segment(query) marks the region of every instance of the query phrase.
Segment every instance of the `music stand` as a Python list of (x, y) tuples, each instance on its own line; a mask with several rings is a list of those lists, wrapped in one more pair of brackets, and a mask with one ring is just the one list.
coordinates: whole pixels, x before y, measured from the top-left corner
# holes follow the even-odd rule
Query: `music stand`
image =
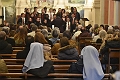
[(85, 21), (90, 21), (86, 18), (81, 18), (84, 23), (84, 27), (85, 25)]

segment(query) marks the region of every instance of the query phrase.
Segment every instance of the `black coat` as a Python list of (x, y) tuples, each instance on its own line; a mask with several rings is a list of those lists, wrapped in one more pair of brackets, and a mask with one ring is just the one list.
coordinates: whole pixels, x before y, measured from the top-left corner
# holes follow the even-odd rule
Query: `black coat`
[[(105, 42), (105, 46), (100, 50), (100, 54), (103, 56), (104, 56), (101, 61), (102, 64), (104, 64), (108, 63), (109, 57), (109, 48), (120, 48), (120, 41), (116, 40), (110, 40), (112, 41), (107, 41)], [(117, 63), (119, 62), (115, 61), (115, 59), (112, 60), (111, 58), (111, 63)]]
[(11, 44), (13, 48), (15, 45), (15, 40), (11, 38), (6, 38), (6, 41), (10, 44)]
[(28, 47), (26, 47), (23, 51), (19, 51), (16, 56), (17, 59), (26, 59), (27, 56), (29, 52), (30, 48)]
[(51, 24), (55, 26), (53, 27), (58, 27), (60, 30), (60, 32), (63, 32), (65, 28), (64, 29), (65, 25), (64, 27), (65, 24), (62, 18), (58, 17), (52, 21)]
[(11, 44), (9, 44), (5, 41), (4, 40), (0, 40), (0, 54), (11, 54), (13, 51)]
[(77, 60), (79, 56), (79, 54), (77, 50), (74, 46), (70, 45), (63, 47), (59, 49), (58, 58), (58, 59), (63, 60)]

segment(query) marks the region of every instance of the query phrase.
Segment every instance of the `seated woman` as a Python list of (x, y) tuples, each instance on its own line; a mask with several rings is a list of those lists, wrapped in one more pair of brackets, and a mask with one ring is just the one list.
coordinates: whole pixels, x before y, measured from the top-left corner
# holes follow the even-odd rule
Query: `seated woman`
[(43, 44), (43, 48), (44, 54), (46, 60), (51, 60), (51, 47), (48, 43), (43, 34), (39, 32), (36, 32), (35, 37), (34, 38), (35, 42), (39, 42), (39, 43)]
[[(76, 71), (78, 67), (79, 68), (81, 67), (83, 68), (78, 70), (82, 70), (78, 72), (81, 73), (83, 73), (83, 79), (86, 80), (103, 80), (101, 79), (105, 76), (104, 75), (101, 64), (99, 58), (99, 54), (96, 48), (92, 46), (87, 46), (83, 48), (81, 52), (81, 59), (83, 59), (83, 61), (79, 60), (75, 63), (78, 64), (80, 65), (79, 66), (76, 66)], [(73, 71), (71, 71), (71, 73), (76, 73)], [(85, 65), (84, 66), (84, 67), (81, 66)], [(73, 68), (71, 67), (70, 67), (71, 69)], [(84, 64), (82, 65), (79, 64)]]
[(79, 56), (79, 54), (77, 50), (75, 45), (70, 45), (67, 37), (64, 37), (60, 39), (60, 43), (61, 47), (59, 50), (58, 57), (58, 59), (65, 60), (77, 60)]
[(32, 74), (36, 76), (40, 77), (44, 78), (42, 77), (47, 77), (48, 73), (51, 72), (52, 68), (53, 70), (53, 62), (49, 60), (47, 62), (44, 58), (43, 48), (43, 44), (38, 42), (33, 42), (35, 43), (31, 43), (30, 48), (30, 50), (24, 64), (24, 66), (22, 70), (25, 74), (26, 72)]
[(29, 52), (30, 48), (30, 45), (33, 41), (34, 43), (34, 38), (31, 36), (27, 36), (25, 39), (25, 47), (23, 51), (19, 51), (16, 56), (17, 59), (26, 59), (27, 56)]

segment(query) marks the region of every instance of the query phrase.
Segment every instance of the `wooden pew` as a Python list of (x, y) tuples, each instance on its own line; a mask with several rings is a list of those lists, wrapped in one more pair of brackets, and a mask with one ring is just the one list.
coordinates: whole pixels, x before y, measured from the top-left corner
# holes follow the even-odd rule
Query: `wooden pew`
[[(53, 65), (54, 67), (55, 72), (67, 72), (70, 66), (71, 65)], [(23, 65), (7, 65), (8, 71), (11, 72), (23, 72), (21, 71), (23, 67)]]
[(24, 50), (13, 50), (12, 54), (17, 54), (17, 52), (22, 51)]
[(22, 50), (26, 47), (12, 47), (13, 50)]
[[(66, 78), (71, 77), (82, 77), (84, 75), (82, 74), (69, 73), (49, 73), (48, 75), (49, 77), (52, 76), (60, 78), (63, 77), (68, 77)], [(18, 76), (23, 76), (26, 80), (29, 76), (33, 76), (35, 75), (24, 73), (0, 73), (0, 76), (15, 76), (13, 77)], [(111, 74), (105, 74), (104, 77), (108, 77), (107, 78), (111, 77)], [(108, 78), (108, 80), (109, 80), (109, 79)]]

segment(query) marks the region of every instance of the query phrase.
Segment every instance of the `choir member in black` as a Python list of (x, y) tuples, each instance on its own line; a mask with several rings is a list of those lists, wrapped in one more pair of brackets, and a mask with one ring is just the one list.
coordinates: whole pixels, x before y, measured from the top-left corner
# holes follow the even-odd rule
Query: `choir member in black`
[(36, 20), (34, 14), (32, 12), (30, 18), (31, 16), (33, 22), (34, 24)]
[(77, 8), (75, 6), (73, 12), (75, 15), (75, 19), (76, 17), (79, 22), (80, 19), (80, 15), (77, 11)]
[(46, 15), (44, 9), (42, 9), (41, 12), (41, 22), (43, 25), (43, 22), (46, 17)]
[(75, 21), (76, 17), (75, 19), (75, 14), (73, 13), (72, 12), (70, 20), (71, 24), (70, 30), (71, 34), (76, 27)]
[(23, 13), (21, 13), (21, 17), (18, 19), (17, 24), (25, 25), (26, 23), (25, 14)]
[(25, 18), (27, 23), (29, 19), (31, 14), (30, 13), (29, 9), (27, 8), (25, 8)]
[(57, 14), (61, 19), (62, 17), (62, 10), (63, 9), (59, 8)]
[(36, 18), (35, 26), (36, 24), (38, 28), (39, 26), (43, 24), (40, 23), (40, 18)]

